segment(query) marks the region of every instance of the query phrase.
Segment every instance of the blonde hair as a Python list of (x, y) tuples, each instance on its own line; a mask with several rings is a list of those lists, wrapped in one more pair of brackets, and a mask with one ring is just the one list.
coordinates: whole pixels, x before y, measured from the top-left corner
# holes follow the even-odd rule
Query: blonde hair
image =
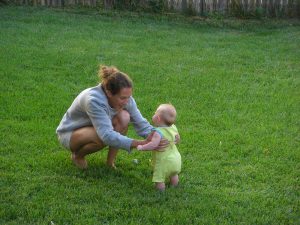
[(106, 66), (100, 65), (98, 74), (100, 79), (101, 84), (104, 88), (104, 89), (109, 91), (114, 95), (118, 93), (119, 93), (122, 88), (130, 88), (134, 87), (132, 81), (128, 75), (118, 70), (116, 67), (112, 66)]
[(171, 104), (161, 104), (157, 109), (157, 111), (156, 111), (162, 118), (166, 124), (166, 125), (170, 126), (175, 123), (177, 113), (175, 107)]

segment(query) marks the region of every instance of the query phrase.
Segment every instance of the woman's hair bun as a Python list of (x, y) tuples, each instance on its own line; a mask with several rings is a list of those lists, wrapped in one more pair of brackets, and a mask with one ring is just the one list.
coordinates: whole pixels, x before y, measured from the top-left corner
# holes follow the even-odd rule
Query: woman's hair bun
[(132, 82), (128, 75), (120, 71), (115, 67), (113, 66), (100, 66), (99, 69), (99, 75), (101, 86), (106, 90), (104, 91), (109, 91), (114, 95), (118, 93), (119, 93), (122, 88), (132, 88)]
[(99, 76), (102, 80), (106, 80), (109, 76), (117, 72), (119, 72), (119, 71), (116, 67), (100, 66), (99, 72)]

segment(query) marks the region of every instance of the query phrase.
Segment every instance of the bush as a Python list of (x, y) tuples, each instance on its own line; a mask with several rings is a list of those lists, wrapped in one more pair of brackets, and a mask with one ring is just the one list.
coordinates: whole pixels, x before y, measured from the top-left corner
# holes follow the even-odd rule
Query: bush
[(152, 12), (157, 13), (161, 12), (165, 10), (165, 5), (163, 0), (113, 0), (115, 1), (109, 0), (103, 0), (105, 1), (104, 6), (107, 9), (127, 10), (132, 11)]

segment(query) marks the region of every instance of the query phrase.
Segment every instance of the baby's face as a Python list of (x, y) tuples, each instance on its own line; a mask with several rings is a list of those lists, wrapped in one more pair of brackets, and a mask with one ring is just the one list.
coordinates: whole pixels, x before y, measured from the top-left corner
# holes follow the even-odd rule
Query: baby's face
[(157, 126), (159, 125), (160, 119), (159, 114), (157, 112), (153, 115), (152, 120), (154, 125)]
[(176, 117), (176, 111), (174, 107), (170, 105), (165, 104), (161, 104), (157, 109), (153, 117), (152, 118), (153, 124), (158, 127), (161, 126), (168, 126), (172, 125), (175, 121)]

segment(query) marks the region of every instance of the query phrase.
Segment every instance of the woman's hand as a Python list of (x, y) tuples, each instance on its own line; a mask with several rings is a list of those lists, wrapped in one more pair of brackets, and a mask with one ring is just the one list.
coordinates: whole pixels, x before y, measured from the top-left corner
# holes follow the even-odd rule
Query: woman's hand
[[(170, 142), (166, 139), (162, 138), (164, 139), (161, 139), (161, 140), (158, 147), (154, 150), (158, 151), (165, 151), (165, 148), (169, 146)], [(180, 136), (181, 135), (177, 134), (176, 133), (175, 138), (174, 144), (178, 144), (180, 141)]]
[(131, 146), (131, 148), (137, 148), (138, 145), (144, 145), (148, 143), (150, 141), (144, 140), (133, 140)]
[(146, 142), (150, 142), (152, 139), (155, 132), (156, 131), (152, 131), (147, 137), (145, 140)]
[(162, 138), (158, 146), (155, 150), (158, 151), (163, 152), (161, 151), (165, 151), (165, 148), (169, 146), (170, 143), (167, 139), (163, 138)]
[(174, 142), (175, 144), (179, 144), (180, 140), (180, 136), (181, 135), (177, 134), (175, 136), (175, 141)]

